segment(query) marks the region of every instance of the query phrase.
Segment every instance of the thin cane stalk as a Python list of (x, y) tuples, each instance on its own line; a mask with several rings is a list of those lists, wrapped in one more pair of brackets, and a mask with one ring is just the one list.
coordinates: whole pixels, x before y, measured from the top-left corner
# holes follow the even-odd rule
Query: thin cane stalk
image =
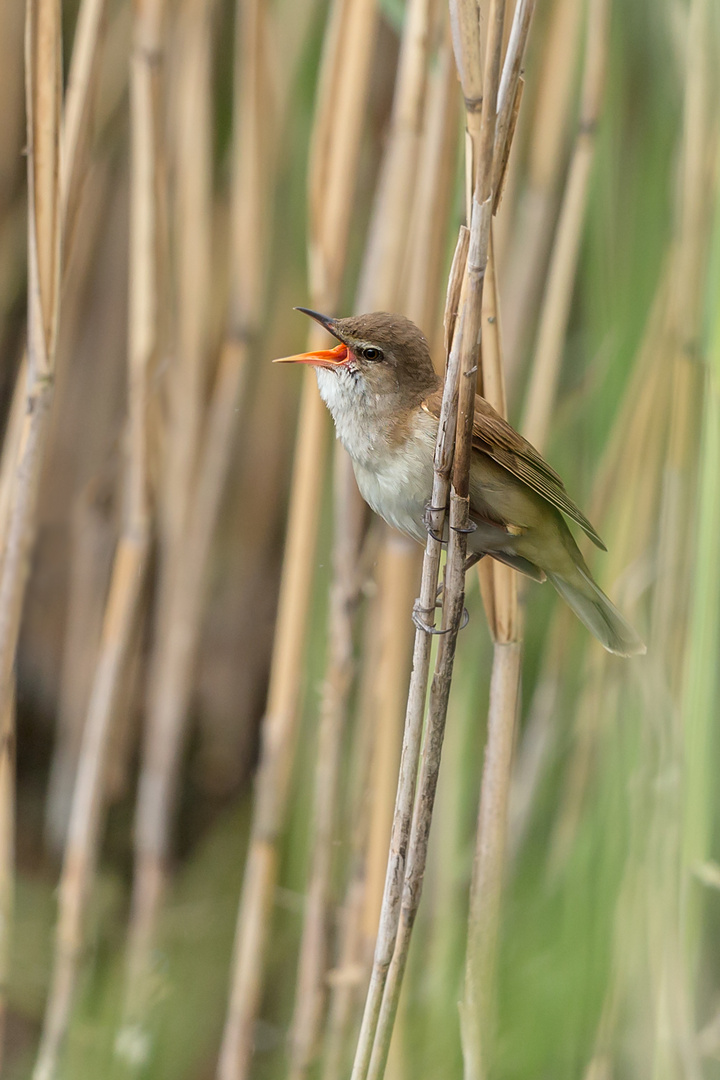
[[(262, 744), (251, 837), (239, 910), (229, 1006), (218, 1065), (218, 1080), (243, 1080), (248, 1075), (253, 1047), (253, 1028), (259, 1008), (266, 946), (278, 873), (280, 836), (285, 822), (295, 742), (305, 634), (312, 578), (309, 570), (316, 541), (328, 421), (311, 372), (305, 372), (292, 491), (267, 708), (262, 727)], [(313, 307), (330, 311), (340, 290), (362, 121), (365, 105), (375, 21), (374, 6), (366, 0), (342, 0), (335, 5), (329, 26), (318, 93), (310, 176), (310, 272)], [(324, 335), (314, 324), (310, 333), (310, 349), (324, 345)]]
[[(407, 701), (403, 743), (382, 905), (371, 975), (353, 1067), (352, 1080), (365, 1080), (369, 1069), (388, 971), (392, 959), (400, 914), (406, 854), (410, 835), (430, 660), (431, 636), (419, 627), (415, 636), (412, 671)], [(436, 464), (431, 506), (442, 508), (434, 515), (438, 520), (433, 522), (433, 533), (444, 525), (444, 508), (449, 488), (448, 433), (454, 429), (456, 402), (452, 393), (444, 394), (439, 429), (443, 440), (436, 449)], [(435, 610), (441, 546), (429, 531), (424, 559), (419, 598), (415, 606), (420, 617)], [(450, 276), (445, 320), (450, 340), (462, 299), (461, 288), (467, 255), (468, 231), (461, 230)], [(451, 353), (454, 367), (446, 379), (456, 378), (459, 359)]]
[(131, 182), (129, 353), (129, 447), (126, 476), (127, 506), (123, 532), (116, 550), (95, 677), (86, 719), (61, 877), (53, 975), (33, 1080), (48, 1080), (57, 1075), (59, 1057), (68, 1025), (84, 937), (85, 912), (101, 834), (103, 802), (102, 791), (111, 723), (139, 610), (146, 569), (149, 540), (146, 421), (148, 368), (157, 343), (157, 322), (156, 237), (157, 100), (163, 0), (150, 0), (136, 9), (134, 49), (131, 64), (131, 103), (133, 146), (133, 170)]
[[(163, 893), (170, 847), (174, 802), (182, 754), (188, 698), (192, 687), (193, 657), (205, 564), (215, 519), (199, 516), (193, 498), (197, 474), (208, 344), (208, 312), (210, 296), (210, 199), (211, 177), (210, 116), (210, 57), (212, 9), (202, 0), (189, 0), (180, 14), (176, 52), (182, 77), (178, 79), (176, 116), (178, 185), (174, 209), (178, 240), (177, 326), (176, 359), (169, 379), (169, 421), (162, 487), (161, 518), (161, 567), (154, 644), (149, 673), (149, 699), (135, 825), (135, 870), (129, 934), (125, 1024), (133, 1025), (135, 1042), (147, 1046), (149, 1011), (148, 996), (155, 925)], [(216, 513), (220, 493), (213, 482), (210, 509)], [(121, 1033), (117, 1047), (127, 1045)]]
[[(560, 364), (567, 328), (594, 152), (595, 133), (601, 110), (607, 60), (609, 25), (609, 1), (593, 0), (588, 9), (581, 95), (580, 123), (559, 218), (538, 333), (538, 345), (526, 401), (522, 429), (527, 438), (542, 450), (546, 441), (557, 391)], [(550, 715), (545, 707), (532, 712), (534, 722), (527, 737), (547, 743), (546, 735), (540, 727)], [(577, 15), (560, 7), (553, 23), (548, 55), (556, 52), (555, 38), (560, 32), (557, 25)], [(552, 162), (543, 154), (537, 168), (538, 176), (550, 178)], [(552, 676), (543, 689), (545, 705), (554, 701), (553, 681)], [(552, 123), (552, 111), (546, 102), (548, 91), (540, 104), (548, 124)], [(553, 144), (558, 148), (559, 128), (553, 123)], [(562, 100), (559, 83), (553, 87), (556, 96)], [(550, 657), (560, 655), (550, 649)], [(618, 431), (625, 431), (626, 427), (618, 425)]]
[(61, 33), (59, 4), (53, 0), (34, 0), (27, 5), (26, 38), (26, 84), (29, 212), (28, 217), (28, 357), (26, 390), (27, 410), (20, 445), (0, 581), (0, 710), (4, 716), (12, 686), (12, 672), (35, 527), (35, 515), (39, 480), (52, 400), (59, 310), (61, 232), (59, 174), (59, 136), (61, 89)]
[(327, 965), (327, 925), (336, 823), (342, 742), (353, 675), (353, 626), (361, 582), (357, 570), (365, 513), (356, 488), (349, 457), (338, 442), (336, 450), (334, 487), (335, 529), (333, 548), (333, 579), (330, 591), (328, 630), (330, 645), (320, 715), (318, 737), (312, 856), (299, 959), (289, 1076), (294, 1080), (307, 1076), (316, 1054), (323, 1014)]
[(0, 560), (0, 715), (2, 719), (3, 831), (2, 858), (2, 923), (0, 927), (0, 955), (2, 959), (2, 1010), (4, 1015), (11, 928), (13, 864), (13, 769), (14, 667), (21, 616), (35, 533), (38, 489), (53, 396), (60, 295), (61, 217), (59, 176), (62, 57), (60, 6), (55, 0), (27, 0), (25, 34), (28, 212), (28, 358), (24, 370), (26, 407), (17, 449), (10, 438), (4, 450), (4, 473), (15, 465), (15, 475), (8, 485), (8, 514)]
[(514, 400), (528, 338), (540, 302), (548, 254), (557, 207), (558, 189), (566, 157), (565, 147), (573, 98), (573, 89), (582, 22), (583, 5), (574, 0), (555, 0), (546, 32), (534, 106), (528, 116), (528, 151), (527, 180), (519, 195), (510, 237), (500, 262), (502, 291), (507, 313), (504, 338), (505, 371), (510, 399)]
[(369, 596), (364, 630), (362, 651), (365, 661), (359, 681), (357, 715), (352, 744), (353, 781), (347, 807), (351, 833), (348, 882), (338, 921), (338, 938), (335, 967), (327, 976), (330, 991), (321, 1076), (323, 1080), (340, 1080), (348, 1053), (348, 1032), (359, 990), (363, 985), (368, 942), (377, 926), (377, 911), (368, 911), (368, 901), (375, 893), (366, 880), (371, 871), (366, 854), (369, 830), (373, 827), (367, 803), (375, 800), (376, 792), (371, 780), (374, 770), (373, 758), (377, 752), (375, 727), (377, 682), (376, 674), (386, 647), (386, 625), (378, 625), (383, 591), (394, 567), (384, 546), (379, 555), (378, 590)]
[(61, 172), (60, 179), (65, 249), (71, 248), (77, 210), (82, 192), (82, 179), (86, 169), (102, 56), (102, 45), (107, 9), (107, 0), (84, 0), (79, 9), (63, 112)]
[(526, 438), (542, 451), (546, 442), (560, 374), (563, 346), (566, 334), (597, 139), (597, 129), (602, 105), (606, 71), (610, 14), (610, 0), (589, 0), (588, 8), (580, 115), (574, 149), (562, 204), (548, 276), (532, 373), (527, 393), (521, 428)]

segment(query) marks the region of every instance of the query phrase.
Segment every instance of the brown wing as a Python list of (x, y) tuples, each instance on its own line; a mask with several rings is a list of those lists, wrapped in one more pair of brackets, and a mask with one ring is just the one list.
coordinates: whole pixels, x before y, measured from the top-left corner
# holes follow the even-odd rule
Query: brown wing
[[(475, 401), (475, 412), (473, 428), (473, 448), (487, 455), (543, 498), (578, 524), (595, 544), (603, 550), (607, 550), (602, 540), (589, 521), (567, 494), (562, 480), (534, 447), (510, 426), (493, 408), (486, 400), (478, 395)], [(442, 390), (438, 390), (426, 399), (422, 406), (432, 415), (439, 418)]]

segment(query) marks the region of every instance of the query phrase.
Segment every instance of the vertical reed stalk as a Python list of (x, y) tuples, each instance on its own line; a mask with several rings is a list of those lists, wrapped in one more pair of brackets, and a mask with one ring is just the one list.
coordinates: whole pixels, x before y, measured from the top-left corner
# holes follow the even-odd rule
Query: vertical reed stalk
[(377, 912), (368, 911), (368, 900), (375, 894), (367, 879), (372, 870), (368, 863), (367, 851), (372, 823), (368, 803), (375, 800), (376, 794), (371, 782), (374, 755), (379, 752), (375, 732), (377, 673), (386, 645), (386, 626), (379, 621), (383, 589), (393, 570), (392, 560), (387, 559), (387, 549), (384, 544), (379, 554), (378, 590), (369, 597), (363, 632), (362, 652), (364, 663), (359, 681), (357, 712), (352, 744), (353, 779), (348, 802), (350, 829), (350, 845), (348, 882), (338, 921), (338, 938), (335, 969), (327, 975), (330, 989), (321, 1076), (323, 1080), (340, 1080), (349, 1054), (348, 1034), (360, 990), (363, 986), (368, 947), (377, 923)]
[(426, 75), (430, 8), (429, 0), (410, 0), (406, 12), (393, 100), (393, 106), (387, 147), (383, 160), (358, 290), (357, 307), (360, 312), (373, 311), (380, 302), (391, 312), (398, 307), (402, 271), (412, 206), (412, 191), (418, 159), (427, 79)]
[[(60, 121), (62, 69), (61, 13), (58, 0), (28, 0), (26, 7), (25, 46), (28, 212), (28, 358), (20, 373), (24, 377), (25, 411), (18, 442), (9, 438), (3, 454), (7, 497), (7, 523), (2, 535), (3, 547), (0, 557), (0, 715), (3, 737), (0, 746), (2, 838), (0, 850), (0, 970), (3, 1028), (0, 1034), (0, 1054), (2, 1050), (11, 934), (14, 863), (14, 666), (23, 605), (35, 533), (38, 489), (53, 396), (60, 297), (61, 217), (59, 176), (60, 162)], [(8, 472), (14, 465), (14, 478)]]
[[(710, 767), (717, 745), (712, 719), (716, 715), (719, 689), (716, 661), (720, 648), (720, 576), (716, 554), (717, 538), (720, 533), (720, 512), (718, 464), (720, 460), (720, 316), (716, 316), (710, 335), (699, 476), (696, 555), (694, 564), (688, 641), (682, 690), (682, 711), (685, 718), (684, 753), (687, 774), (684, 789), (682, 852), (684, 891), (681, 914), (689, 986), (697, 985), (702, 927), (700, 885), (690, 880), (708, 860), (712, 837), (711, 806), (712, 785)], [(714, 243), (716, 254), (720, 251), (720, 207), (716, 206)]]
[[(488, 619), (495, 643), (486, 752), (471, 893), (465, 999), (462, 1011), (466, 1077), (481, 1077), (481, 1033), (493, 979), (493, 958), (497, 940), (507, 824), (507, 811), (514, 726), (518, 703), (521, 653), (515, 575), (500, 564), (490, 563), (479, 573)], [(495, 210), (499, 201), (517, 115), (520, 73), (535, 3), (520, 1), (514, 12), (501, 81), (492, 98), (493, 122), (490, 128), (484, 105), (479, 130), (473, 122), (472, 89), (483, 77), (470, 48), (471, 38), (456, 41), (467, 112), (467, 123), (474, 161), (484, 161), (483, 173), (471, 173), (475, 185), (471, 194), (474, 214), (490, 198)], [(482, 340), (480, 381), (486, 397), (502, 415), (506, 415), (499, 313), (492, 246), (491, 219), (487, 219), (478, 303), (479, 324), (477, 338)], [(450, 505), (458, 510), (457, 536), (460, 540), (458, 557), (464, 559), (467, 543), (462, 529), (469, 525), (469, 503), (466, 474), (469, 475), (470, 441), (464, 444), (467, 461), (455, 459), (458, 476), (457, 499)], [(499, 70), (485, 70), (484, 100), (499, 72), (503, 17), (497, 7), (490, 6), (488, 54)], [(460, 409), (471, 429), (475, 395), (461, 382), (467, 401)], [(498, 28), (492, 20), (501, 20)], [(494, 113), (497, 96), (497, 118)]]
[(459, 132), (457, 92), (457, 77), (448, 30), (443, 19), (442, 37), (435, 60), (427, 77), (428, 85), (422, 139), (418, 156), (417, 175), (410, 224), (410, 232), (401, 279), (402, 291), (399, 309), (424, 329), (431, 345), (437, 340), (440, 320), (441, 281), (444, 270), (444, 250), (446, 243), (448, 217), (456, 168), (456, 149)]
[[(274, 648), (266, 713), (262, 725), (262, 745), (251, 834), (238, 917), (230, 997), (218, 1068), (218, 1080), (244, 1080), (249, 1071), (253, 1047), (253, 1031), (260, 1004), (265, 954), (278, 871), (280, 837), (285, 823), (294, 750), (304, 648), (325, 454), (327, 421), (312, 372), (305, 373)], [(328, 27), (314, 124), (310, 182), (310, 274), (313, 305), (320, 310), (331, 310), (339, 294), (367, 89), (376, 17), (373, 4), (365, 0), (336, 0)], [(310, 349), (318, 349), (326, 337), (315, 323), (310, 332)]]
[(354, 671), (353, 648), (353, 623), (362, 581), (358, 573), (359, 551), (366, 511), (356, 489), (350, 459), (340, 444), (336, 443), (334, 491), (335, 525), (333, 548), (333, 578), (330, 592), (328, 626), (329, 652), (322, 698), (318, 736), (311, 865), (305, 908), (291, 1037), (291, 1058), (289, 1076), (294, 1080), (306, 1077), (316, 1055), (323, 1015), (328, 960), (327, 937), (334, 844), (337, 827), (337, 803), (342, 744)]
[(61, 854), (65, 844), (78, 760), (83, 736), (83, 726), (94, 673), (98, 643), (101, 637), (106, 594), (117, 530), (113, 504), (113, 480), (102, 474), (81, 493), (73, 510), (71, 531), (72, 553), (69, 575), (69, 593), (54, 749), (45, 807), (45, 837), (49, 848)]
[[(716, 96), (717, 51), (711, 56), (712, 26), (708, 0), (693, 0), (689, 8), (685, 52), (685, 89), (677, 244), (674, 254), (669, 326), (672, 351), (670, 421), (662, 481), (658, 543), (658, 583), (653, 600), (651, 641), (659, 666), (653, 692), (663, 724), (658, 767), (681, 775), (688, 790), (695, 787), (702, 798), (697, 756), (684, 757), (704, 726), (679, 712), (683, 691), (683, 648), (689, 621), (688, 596), (691, 579), (692, 522), (698, 472), (699, 444), (696, 435), (702, 414), (702, 394), (709, 389), (704, 361), (703, 310), (708, 251), (707, 223), (713, 192), (707, 181), (715, 161), (713, 143), (717, 136), (717, 123), (712, 104)], [(657, 922), (657, 976), (653, 990), (656, 1037), (653, 1050), (658, 1071), (682, 1068), (688, 1076), (701, 1076), (692, 993), (688, 977), (697, 959), (698, 898), (689, 902), (688, 867), (684, 865), (684, 845), (690, 837), (677, 824), (683, 809), (683, 788), (679, 785), (656, 805), (651, 834), (655, 842), (648, 886), (648, 905)], [(695, 803), (693, 824), (698, 823), (698, 807)]]
[(70, 1015), (84, 937), (84, 920), (102, 830), (103, 790), (111, 724), (138, 615), (147, 564), (149, 533), (146, 418), (149, 366), (157, 346), (158, 305), (156, 196), (158, 128), (158, 94), (161, 70), (163, 0), (147, 0), (136, 7), (130, 84), (131, 96), (132, 163), (130, 225), (130, 280), (128, 365), (129, 399), (128, 458), (126, 468), (126, 506), (123, 530), (115, 555), (94, 682), (86, 718), (60, 886), (53, 975), (33, 1080), (50, 1080), (57, 1075), (60, 1054)]
[[(502, 888), (506, 858), (509, 803), (515, 726), (519, 704), (522, 648), (522, 633), (517, 600), (517, 580), (515, 572), (493, 560), (482, 568), (480, 577), (488, 620), (494, 643), (485, 753), (470, 894), (465, 992), (462, 1014), (466, 1077), (480, 1077), (485, 1075), (483, 1046), (487, 1043), (494, 996), (495, 957), (499, 933)], [(491, 256), (483, 299), (483, 348), (481, 368), (484, 395), (502, 415), (507, 415), (504, 388), (499, 309), (493, 260)]]
[(558, 223), (548, 275), (538, 334), (536, 352), (527, 393), (521, 429), (525, 437), (542, 452), (546, 443), (552, 410), (556, 397), (574, 282), (576, 274), (595, 149), (606, 74), (610, 13), (610, 0), (588, 0), (588, 6), (580, 113), (576, 138)]
[(88, 152), (92, 134), (96, 95), (102, 57), (102, 45), (107, 8), (107, 0), (83, 0), (79, 8), (63, 111), (61, 168), (60, 177), (64, 245), (66, 249), (63, 261), (68, 262), (67, 251), (71, 249), (77, 210), (82, 193), (82, 181), (87, 169)]
[(502, 258), (498, 252), (501, 286), (507, 314), (504, 337), (505, 369), (509, 395), (512, 401), (522, 370), (522, 360), (540, 301), (558, 198), (558, 189), (566, 157), (566, 148), (582, 19), (583, 5), (574, 0), (555, 0), (549, 19), (537, 83), (537, 90), (529, 118), (527, 178), (518, 199), (511, 236)]
[(368, 835), (365, 856), (365, 877), (366, 889), (363, 917), (366, 952), (371, 954), (379, 920), (402, 741), (401, 723), (406, 699), (410, 660), (407, 630), (398, 626), (401, 611), (408, 623), (407, 612), (412, 609), (417, 587), (417, 562), (411, 557), (415, 547), (408, 551), (408, 540), (394, 532), (383, 538), (377, 576), (378, 591), (376, 621), (379, 644), (375, 657), (374, 688), (372, 718), (373, 741), (372, 764), (368, 794)]
[(9, 512), (9, 519), (0, 580), (0, 715), (6, 716), (12, 694), (13, 671), (20, 621), (34, 537), (38, 486), (52, 403), (59, 310), (61, 229), (59, 175), (59, 136), (62, 68), (60, 10), (58, 0), (29, 0), (26, 10), (26, 85), (28, 188), (28, 355), (25, 415)]
[[(586, 26), (579, 125), (557, 226), (540, 318), (536, 352), (526, 398), (521, 431), (542, 452), (546, 443), (559, 382), (560, 369), (576, 273), (602, 103), (609, 42), (610, 16), (610, 0), (589, 0)], [(528, 738), (546, 743), (546, 732), (541, 728), (550, 714), (547, 707), (532, 712), (535, 721), (528, 731)], [(556, 55), (556, 35), (561, 34), (558, 23), (575, 18), (573, 14), (559, 8), (551, 29), (548, 57)], [(547, 178), (543, 182), (545, 213), (551, 185), (552, 162), (540, 155), (538, 159), (538, 175)], [(547, 100), (548, 137), (559, 153), (560, 129), (553, 124), (553, 113)], [(551, 676), (544, 688), (544, 706), (555, 701)], [(559, 82), (553, 97), (564, 100)], [(536, 154), (542, 155), (539, 143)], [(544, 96), (538, 108), (546, 101)]]
[[(135, 838), (135, 872), (129, 932), (125, 1024), (133, 1027), (135, 1045), (148, 1045), (149, 997), (155, 929), (169, 863), (176, 792), (179, 780), (207, 560), (222, 490), (229, 434), (227, 428), (205, 428), (208, 440), (221, 437), (220, 454), (208, 461), (208, 446), (200, 446), (208, 346), (208, 312), (210, 300), (210, 229), (212, 166), (211, 127), (211, 27), (214, 5), (203, 0), (188, 0), (179, 14), (177, 53), (177, 110), (173, 121), (177, 137), (177, 192), (174, 209), (178, 255), (176, 361), (169, 375), (169, 424), (162, 488), (161, 564), (157, 613), (149, 679), (149, 701), (136, 813)], [(228, 402), (232, 419), (236, 400)], [(121, 1035), (117, 1043), (121, 1049), (127, 1042)]]
[[(352, 1080), (367, 1080), (378, 1025), (385, 986), (397, 936), (407, 851), (411, 828), (431, 651), (431, 635), (418, 628), (415, 636), (412, 671), (407, 703), (400, 767), (382, 905), (372, 968), (352, 1074)], [(433, 528), (444, 526), (451, 460), (447, 444), (452, 441), (456, 409), (453, 393), (444, 394), (439, 429), (443, 442), (436, 448), (434, 481), (431, 506), (443, 507)], [(416, 611), (434, 613), (440, 562), (441, 545), (429, 531)], [(452, 341), (452, 329), (458, 317), (464, 269), (467, 259), (468, 231), (463, 229), (460, 234), (451, 271), (446, 312), (448, 342)], [(451, 350), (445, 386), (452, 386), (451, 379), (456, 381), (459, 359)]]

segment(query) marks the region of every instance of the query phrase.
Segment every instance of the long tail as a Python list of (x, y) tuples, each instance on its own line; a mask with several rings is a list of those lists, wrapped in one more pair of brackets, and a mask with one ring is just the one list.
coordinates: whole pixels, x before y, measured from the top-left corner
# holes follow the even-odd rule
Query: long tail
[(634, 630), (615, 607), (582, 566), (574, 566), (580, 579), (576, 585), (565, 578), (548, 572), (547, 577), (583, 623), (603, 646), (610, 652), (622, 656), (628, 656), (646, 653), (646, 646)]

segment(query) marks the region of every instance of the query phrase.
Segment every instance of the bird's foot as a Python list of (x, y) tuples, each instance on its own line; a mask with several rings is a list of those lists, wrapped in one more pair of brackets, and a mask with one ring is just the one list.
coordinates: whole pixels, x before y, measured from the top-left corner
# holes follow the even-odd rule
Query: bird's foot
[(470, 521), (467, 526), (463, 527), (459, 526), (450, 526), (454, 532), (462, 534), (471, 534), (477, 530), (477, 525), (474, 521)]
[[(446, 508), (444, 507), (435, 507), (429, 502), (425, 507), (423, 513), (423, 522), (427, 532), (435, 541), (442, 544), (444, 542), (440, 533)], [(440, 517), (438, 521), (438, 514)]]
[(425, 608), (421, 606), (418, 598), (413, 606), (412, 617), (412, 621), (417, 629), (431, 635), (443, 635), (449, 632), (449, 628), (443, 630), (427, 623), (421, 616), (428, 616), (433, 617), (435, 608), (439, 606), (437, 603), (431, 608)]
[[(420, 607), (419, 600), (416, 600), (412, 614), (412, 620), (417, 629), (432, 635), (443, 635), (449, 633), (451, 628), (439, 629), (426, 623), (421, 617), (422, 615), (429, 616), (433, 615), (435, 609), (441, 608), (442, 604), (439, 601), (443, 586), (440, 585), (437, 592), (434, 608), (426, 608)], [(462, 630), (468, 625), (470, 617), (467, 608), (463, 606), (463, 611), (460, 625), (458, 631)]]

